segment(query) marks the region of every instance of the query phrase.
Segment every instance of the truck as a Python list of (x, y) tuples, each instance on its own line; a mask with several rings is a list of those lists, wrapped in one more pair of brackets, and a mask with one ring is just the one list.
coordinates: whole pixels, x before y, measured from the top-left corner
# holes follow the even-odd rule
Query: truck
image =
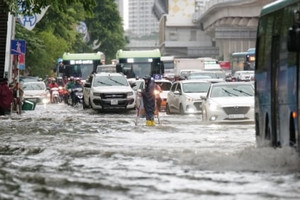
[(221, 71), (222, 69), (217, 59), (206, 57), (204, 58), (174, 58), (174, 72), (175, 76), (179, 76), (183, 77), (187, 76), (190, 72), (195, 71), (211, 70), (216, 71)]

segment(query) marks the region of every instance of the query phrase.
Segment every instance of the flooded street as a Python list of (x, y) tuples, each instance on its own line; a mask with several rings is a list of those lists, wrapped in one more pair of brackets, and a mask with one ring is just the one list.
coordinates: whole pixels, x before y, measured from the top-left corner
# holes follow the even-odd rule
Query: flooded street
[(255, 124), (212, 124), (202, 123), (200, 115), (168, 115), (160, 113), (161, 124), (154, 127), (145, 127), (143, 118), (139, 120), (139, 125), (135, 127), (135, 112), (123, 113), (98, 113), (92, 110), (84, 110), (80, 108), (73, 108), (63, 104), (43, 106), (39, 104), (34, 111), (27, 111), (20, 116), (15, 114), (0, 117), (0, 134), (1, 138), (0, 149), (0, 199), (69, 199), (104, 199), (125, 200), (133, 199), (144, 200), (223, 199), (300, 199), (300, 159), (293, 149), (256, 148), (255, 139)]

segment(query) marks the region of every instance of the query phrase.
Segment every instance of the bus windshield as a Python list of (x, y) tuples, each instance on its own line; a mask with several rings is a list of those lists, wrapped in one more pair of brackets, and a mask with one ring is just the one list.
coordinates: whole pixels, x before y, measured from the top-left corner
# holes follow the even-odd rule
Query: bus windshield
[(69, 65), (66, 67), (64, 75), (68, 77), (72, 77), (71, 76), (75, 77), (79, 77), (85, 80), (91, 74), (93, 70), (93, 64), (80, 64), (78, 65)]
[(98, 52), (96, 53), (64, 53), (62, 58), (63, 62), (63, 67), (64, 68), (60, 67), (59, 72), (59, 76), (64, 76), (71, 77), (71, 76), (75, 77), (79, 77), (84, 80), (86, 80), (91, 73), (96, 72), (97, 68), (98, 65), (102, 65), (105, 61), (105, 57), (103, 53), (102, 52)]
[(163, 64), (162, 64), (160, 59), (161, 57), (160, 52), (157, 48), (153, 50), (135, 51), (127, 51), (119, 50), (116, 55), (118, 62), (117, 67), (116, 65), (117, 72), (122, 73), (128, 77), (126, 78), (132, 78), (143, 77), (147, 75), (153, 76), (154, 74), (158, 74), (162, 75), (164, 73), (164, 69)]
[(121, 64), (121, 66), (123, 70), (124, 76), (125, 74), (128, 78), (141, 77), (145, 77), (143, 76), (151, 74), (151, 63), (123, 63), (125, 64)]

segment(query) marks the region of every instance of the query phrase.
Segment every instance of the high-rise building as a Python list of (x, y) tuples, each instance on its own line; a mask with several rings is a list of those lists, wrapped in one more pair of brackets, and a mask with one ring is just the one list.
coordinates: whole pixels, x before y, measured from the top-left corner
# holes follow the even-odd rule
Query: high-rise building
[(128, 4), (128, 0), (115, 0), (116, 4), (117, 4), (118, 10), (120, 14), (121, 19), (122, 17), (123, 24), (123, 28), (125, 31), (128, 27), (128, 18), (127, 20), (128, 13), (128, 9), (126, 9), (128, 5), (126, 4)]
[(158, 23), (157, 19), (152, 12), (152, 8), (154, 3), (154, 0), (128, 0), (128, 13), (129, 11), (128, 18), (128, 31), (132, 34), (131, 36), (137, 37), (141, 37), (146, 35), (150, 35), (153, 33), (158, 33)]
[(153, 11), (155, 15), (159, 21), (159, 47), (162, 55), (167, 56), (173, 56), (182, 58), (215, 57), (218, 55), (218, 48), (215, 47), (213, 42), (211, 38), (205, 32), (201, 30), (198, 24), (193, 23), (193, 14), (196, 10), (200, 10), (204, 7), (207, 0), (170, 0), (166, 1), (162, 0), (155, 0)]

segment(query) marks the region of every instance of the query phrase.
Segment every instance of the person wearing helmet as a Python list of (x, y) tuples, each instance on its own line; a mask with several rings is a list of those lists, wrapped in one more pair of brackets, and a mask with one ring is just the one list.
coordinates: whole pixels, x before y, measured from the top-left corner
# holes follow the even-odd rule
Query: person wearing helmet
[(73, 80), (75, 80), (73, 76), (72, 75), (69, 79), (69, 80), (66, 84), (65, 86), (66, 90), (72, 89), (74, 87), (75, 81)]
[(146, 125), (149, 126), (154, 126), (155, 124), (154, 120), (155, 104), (155, 95), (154, 91), (155, 89), (155, 85), (154, 81), (152, 81), (150, 76), (146, 76), (143, 78), (145, 82), (145, 88), (142, 92), (142, 95), (144, 106), (146, 117)]
[(65, 90), (68, 92), (64, 95), (64, 100), (66, 104), (68, 101), (68, 96), (71, 95), (71, 91), (74, 87), (75, 83), (75, 80), (73, 76), (71, 76), (65, 86)]
[(57, 82), (58, 86), (64, 87), (65, 84), (62, 78), (63, 77), (57, 77)]
[(50, 91), (50, 102), (53, 103), (54, 101), (52, 93), (52, 90), (50, 89), (54, 88), (58, 88), (58, 84), (56, 82), (55, 78), (51, 78), (51, 81), (48, 85), (48, 87)]
[(74, 88), (82, 87), (81, 80), (80, 78), (76, 78), (75, 81)]

